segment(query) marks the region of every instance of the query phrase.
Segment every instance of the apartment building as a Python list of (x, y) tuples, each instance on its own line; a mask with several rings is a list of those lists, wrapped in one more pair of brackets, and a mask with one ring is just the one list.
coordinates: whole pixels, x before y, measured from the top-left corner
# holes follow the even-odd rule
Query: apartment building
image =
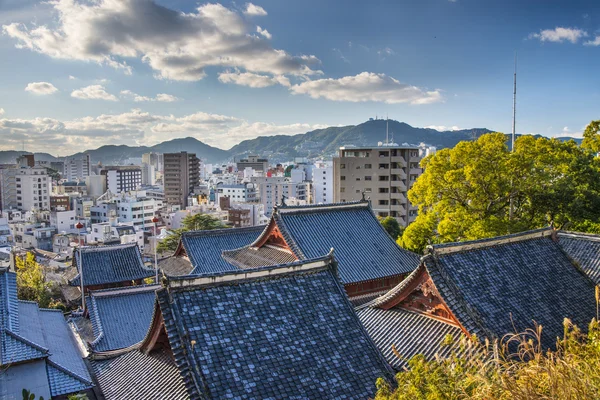
[(135, 166), (110, 166), (104, 167), (101, 171), (101, 175), (106, 175), (106, 185), (108, 190), (113, 193), (127, 192), (137, 190), (142, 184), (142, 171), (140, 166)]
[(145, 185), (152, 186), (156, 184), (156, 170), (154, 166), (154, 165), (146, 163), (142, 163), (141, 167), (142, 175), (142, 185)]
[(248, 158), (239, 160), (236, 164), (238, 171), (244, 171), (245, 168), (251, 168), (257, 171), (267, 172), (269, 168), (269, 164), (268, 159), (260, 158), (256, 155), (249, 155)]
[(84, 154), (79, 156), (73, 157), (66, 157), (64, 161), (62, 178), (68, 181), (83, 180), (87, 177), (91, 175), (91, 160), (89, 154)]
[(318, 204), (321, 203), (331, 203), (334, 201), (333, 168), (333, 162), (316, 162), (312, 171), (313, 175), (313, 180), (314, 202)]
[(5, 168), (0, 168), (0, 207), (2, 210), (17, 209), (25, 211), (34, 210), (50, 210), (50, 195), (52, 191), (52, 186), (51, 179), (47, 174), (47, 170), (42, 167), (20, 167), (13, 165), (11, 166), (2, 166)]
[(144, 153), (142, 156), (142, 163), (149, 164), (147, 165), (151, 165), (154, 167), (155, 171), (163, 171), (164, 160), (164, 156), (160, 153), (151, 152), (149, 153)]
[(260, 203), (264, 205), (266, 215), (270, 216), (274, 206), (281, 203), (284, 197), (287, 199), (292, 198), (303, 201), (307, 204), (313, 203), (312, 192), (312, 183), (307, 181), (305, 182), (294, 182), (289, 178), (277, 176), (278, 177), (255, 177), (251, 178), (251, 182), (257, 185)]
[(347, 202), (359, 200), (364, 196), (370, 198), (373, 211), (380, 217), (392, 216), (398, 220), (401, 225), (406, 226), (416, 218), (417, 209), (410, 204), (407, 197), (407, 191), (421, 174), (419, 148), (415, 146), (400, 146), (391, 144), (375, 147), (356, 147), (352, 146), (340, 147), (338, 156), (333, 159), (334, 191), (334, 202)]
[(166, 204), (173, 205), (177, 205), (184, 207), (188, 207), (188, 197), (192, 192), (194, 187), (200, 185), (199, 168), (200, 164), (199, 160), (194, 153), (181, 152), (179, 153), (164, 153), (164, 173), (163, 177), (165, 200)]

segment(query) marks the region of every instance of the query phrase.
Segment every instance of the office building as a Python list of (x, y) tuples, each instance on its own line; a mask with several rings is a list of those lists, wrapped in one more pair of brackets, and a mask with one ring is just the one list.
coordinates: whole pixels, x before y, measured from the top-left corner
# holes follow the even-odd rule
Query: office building
[(163, 180), (164, 184), (165, 202), (170, 205), (178, 205), (182, 207), (188, 206), (188, 197), (192, 192), (194, 187), (200, 185), (199, 170), (199, 160), (194, 153), (181, 152), (179, 153), (164, 153), (164, 173)]
[(47, 174), (47, 170), (42, 167), (18, 167), (13, 165), (6, 168), (0, 168), (0, 207), (2, 210), (13, 209), (17, 209), (25, 211), (36, 210), (50, 210), (50, 195), (52, 191), (51, 179)]
[(102, 169), (101, 174), (106, 176), (106, 185), (108, 190), (113, 193), (127, 192), (137, 190), (142, 184), (142, 171), (140, 166), (107, 166)]
[(63, 172), (62, 177), (68, 181), (83, 180), (87, 177), (91, 175), (91, 162), (89, 154), (84, 154), (74, 157), (66, 157), (64, 161)]
[(239, 160), (240, 161), (236, 162), (238, 172), (239, 171), (244, 171), (245, 168), (251, 168), (257, 171), (267, 172), (269, 168), (269, 164), (268, 159), (260, 158), (255, 155), (249, 155), (248, 158)]

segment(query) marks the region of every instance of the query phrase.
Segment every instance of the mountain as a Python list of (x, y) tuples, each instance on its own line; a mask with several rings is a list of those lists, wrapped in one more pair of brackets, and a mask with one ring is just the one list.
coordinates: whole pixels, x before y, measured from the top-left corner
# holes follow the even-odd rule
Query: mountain
[(97, 149), (91, 150), (74, 154), (74, 157), (80, 156), (85, 153), (89, 154), (93, 163), (102, 162), (102, 165), (121, 164), (129, 158), (141, 158), (144, 153), (152, 152), (163, 153), (170, 153), (184, 151), (195, 153), (198, 157), (207, 162), (212, 163), (220, 162), (229, 159), (229, 152), (210, 146), (192, 137), (173, 139), (150, 147), (145, 146), (109, 145), (103, 146)]
[[(7, 151), (0, 151), (0, 164), (15, 164), (18, 157), (24, 154), (32, 154), (26, 151), (21, 151), (9, 150)], [(58, 161), (57, 158), (47, 153), (34, 153), (35, 156), (35, 160), (46, 161), (52, 162), (53, 161)]]
[(452, 147), (462, 140), (470, 140), (491, 131), (484, 128), (440, 132), (436, 130), (427, 128), (417, 128), (398, 121), (377, 119), (368, 121), (362, 124), (339, 127), (330, 127), (292, 136), (284, 136), (260, 137), (242, 142), (229, 150), (230, 154), (234, 156), (252, 153), (267, 155), (274, 159), (288, 159), (295, 156), (302, 156), (333, 155), (339, 147), (344, 145), (371, 146), (385, 140), (387, 121), (390, 140), (399, 144), (411, 144), (416, 145), (422, 142), (441, 148)]

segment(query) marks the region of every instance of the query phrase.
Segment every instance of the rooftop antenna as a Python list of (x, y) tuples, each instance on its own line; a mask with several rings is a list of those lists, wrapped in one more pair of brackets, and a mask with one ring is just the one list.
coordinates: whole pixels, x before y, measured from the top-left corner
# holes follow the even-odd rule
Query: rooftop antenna
[[(515, 138), (516, 116), (516, 105), (517, 71), (517, 54), (515, 51), (514, 66), (514, 73), (513, 96), (513, 112), (512, 125), (511, 148), (511, 152), (514, 152), (515, 148)], [(513, 199), (511, 192), (510, 200), (509, 216), (509, 220), (513, 219), (514, 210), (514, 206)], [(511, 191), (512, 193), (512, 181), (511, 183)]]
[(389, 135), (388, 131), (389, 125), (388, 115), (386, 113), (386, 139), (385, 144), (387, 145), (389, 142)]

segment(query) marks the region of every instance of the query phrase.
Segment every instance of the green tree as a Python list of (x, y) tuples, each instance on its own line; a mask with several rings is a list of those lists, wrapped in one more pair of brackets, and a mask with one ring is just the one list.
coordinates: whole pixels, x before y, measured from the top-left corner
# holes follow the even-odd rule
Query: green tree
[(596, 120), (590, 122), (586, 128), (583, 135), (584, 138), (582, 143), (582, 147), (590, 150), (596, 153), (600, 153), (600, 120)]
[(170, 252), (174, 252), (178, 246), (183, 232), (198, 230), (210, 230), (228, 228), (230, 227), (226, 225), (219, 219), (207, 214), (196, 214), (185, 217), (182, 223), (182, 228), (168, 231), (168, 236), (159, 243), (157, 250), (159, 253)]
[(51, 285), (45, 279), (42, 266), (36, 262), (34, 253), (28, 252), (24, 258), (16, 257), (17, 289), (19, 299), (38, 302), (40, 307), (46, 308), (50, 305), (51, 299), (51, 292), (50, 294)]
[(391, 237), (397, 240), (402, 233), (402, 228), (398, 222), (394, 217), (388, 216), (389, 217), (379, 218), (379, 220), (381, 224)]
[(419, 208), (419, 214), (414, 222), (407, 227), (398, 242), (401, 246), (419, 252), (430, 242), (435, 243), (477, 239), (512, 233), (546, 226), (551, 222), (558, 226), (579, 226), (586, 221), (594, 224), (600, 222), (600, 160), (590, 151), (577, 145), (574, 141), (564, 142), (554, 139), (520, 136), (515, 143), (515, 152), (511, 153), (508, 148), (505, 135), (497, 133), (483, 135), (474, 142), (461, 142), (451, 149), (444, 149), (422, 160), (421, 164), (425, 171), (408, 193), (409, 200)]

